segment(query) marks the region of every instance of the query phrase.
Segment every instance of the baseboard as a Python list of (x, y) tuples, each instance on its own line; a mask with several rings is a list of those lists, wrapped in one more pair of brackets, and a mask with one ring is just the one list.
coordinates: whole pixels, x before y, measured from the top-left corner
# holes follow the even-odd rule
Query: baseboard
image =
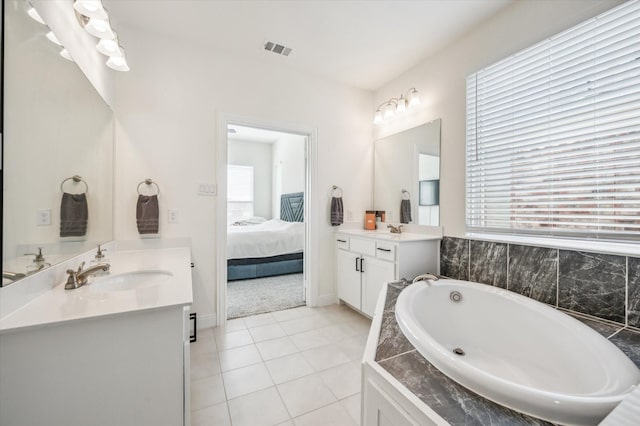
[(331, 294), (321, 295), (317, 298), (318, 303), (317, 306), (324, 306), (334, 304), (338, 302), (337, 295), (334, 293)]
[(217, 318), (216, 313), (212, 313), (214, 314), (204, 315), (197, 315), (197, 329), (199, 330), (208, 328), (212, 328), (217, 326)]

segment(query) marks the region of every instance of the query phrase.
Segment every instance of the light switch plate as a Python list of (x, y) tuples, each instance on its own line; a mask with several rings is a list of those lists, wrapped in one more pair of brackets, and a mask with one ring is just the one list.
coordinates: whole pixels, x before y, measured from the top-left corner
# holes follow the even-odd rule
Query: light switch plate
[(39, 226), (50, 226), (51, 224), (51, 209), (39, 209), (36, 213), (36, 225)]
[(217, 194), (217, 185), (212, 183), (199, 183), (198, 186), (198, 193), (199, 195), (210, 196), (216, 196)]
[(178, 210), (173, 209), (169, 209), (168, 212), (168, 223), (178, 223)]

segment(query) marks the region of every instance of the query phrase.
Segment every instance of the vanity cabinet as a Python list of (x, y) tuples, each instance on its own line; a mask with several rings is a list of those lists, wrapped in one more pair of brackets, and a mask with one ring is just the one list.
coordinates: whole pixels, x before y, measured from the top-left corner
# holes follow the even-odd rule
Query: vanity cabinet
[(439, 237), (417, 234), (406, 234), (393, 235), (362, 231), (336, 232), (336, 277), (338, 298), (349, 305), (369, 316), (373, 316), (374, 311), (379, 292), (385, 283), (405, 278), (409, 280), (422, 273), (438, 273), (439, 257)]

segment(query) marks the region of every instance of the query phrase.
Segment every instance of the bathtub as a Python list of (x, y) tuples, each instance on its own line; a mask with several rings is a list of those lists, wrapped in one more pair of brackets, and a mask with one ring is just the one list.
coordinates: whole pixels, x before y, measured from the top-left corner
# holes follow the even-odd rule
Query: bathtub
[(452, 380), (486, 398), (517, 411), (552, 422), (569, 425), (596, 425), (640, 382), (640, 371), (617, 347), (585, 324), (551, 307), (515, 293), (491, 286), (457, 280), (420, 281), (409, 286), (401, 292), (396, 305), (396, 319), (404, 335), (427, 360)]

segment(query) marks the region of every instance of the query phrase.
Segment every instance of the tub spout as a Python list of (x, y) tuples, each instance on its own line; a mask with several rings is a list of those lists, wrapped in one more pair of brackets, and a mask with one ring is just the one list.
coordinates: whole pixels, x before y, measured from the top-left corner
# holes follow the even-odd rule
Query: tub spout
[(431, 281), (436, 281), (440, 279), (436, 276), (432, 274), (426, 273), (428, 274), (422, 274), (417, 276), (413, 279), (412, 283), (415, 283), (419, 281), (426, 281), (430, 280)]

